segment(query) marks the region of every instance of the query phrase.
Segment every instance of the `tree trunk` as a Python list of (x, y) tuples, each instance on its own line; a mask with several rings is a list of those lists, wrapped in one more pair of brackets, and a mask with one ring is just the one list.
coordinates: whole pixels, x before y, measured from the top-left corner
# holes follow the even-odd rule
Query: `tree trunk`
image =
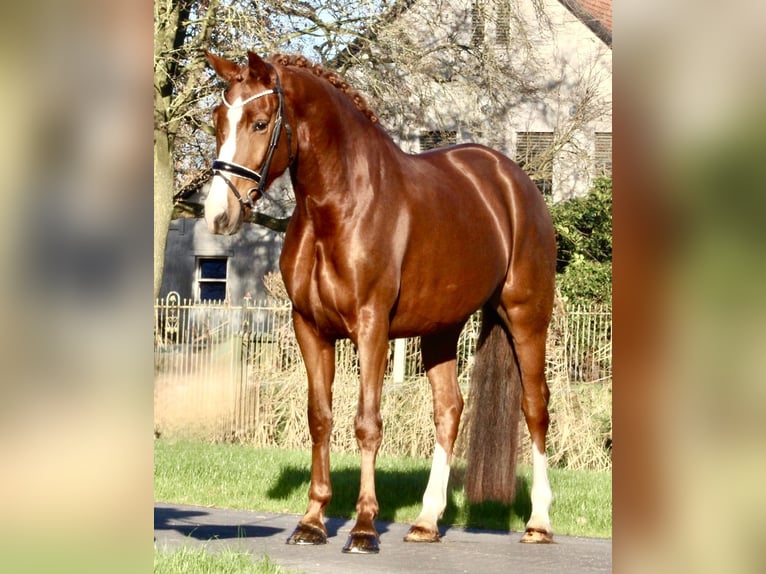
[(172, 77), (175, 64), (165, 56), (182, 43), (186, 30), (182, 23), (182, 14), (188, 16), (188, 6), (176, 0), (168, 3), (159, 2), (155, 3), (155, 32), (154, 55), (155, 60), (154, 81), (154, 219), (153, 290), (155, 299), (159, 297), (163, 277), (165, 248), (173, 210), (174, 168), (173, 148), (174, 144), (174, 131), (177, 124), (169, 110), (172, 94)]
[(163, 275), (165, 250), (173, 209), (173, 201), (174, 179), (172, 152), (167, 132), (155, 129), (154, 136), (154, 252), (153, 256), (154, 266), (154, 298), (159, 298)]

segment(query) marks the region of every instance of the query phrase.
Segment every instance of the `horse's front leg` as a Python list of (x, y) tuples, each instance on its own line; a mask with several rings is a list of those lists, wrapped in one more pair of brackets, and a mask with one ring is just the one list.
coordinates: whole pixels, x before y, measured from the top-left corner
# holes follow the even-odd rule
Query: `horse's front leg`
[(379, 549), (379, 536), (373, 524), (379, 509), (375, 488), (375, 461), (382, 439), (382, 421), (380, 413), (381, 394), (388, 353), (388, 323), (386, 319), (369, 316), (360, 321), (360, 330), (356, 337), (360, 363), (360, 388), (355, 426), (357, 442), (361, 452), (361, 478), (359, 495), (356, 507), (357, 519), (342, 552), (365, 553), (377, 553)]
[(329, 340), (321, 336), (312, 325), (303, 320), (301, 316), (294, 312), (293, 317), (295, 332), (307, 370), (308, 380), (308, 420), (312, 443), (312, 462), (308, 509), (289, 539), (287, 544), (323, 544), (327, 542), (327, 532), (324, 522), (324, 511), (332, 496), (330, 477), (329, 448), (332, 428), (332, 386), (335, 370), (335, 349), (334, 340)]

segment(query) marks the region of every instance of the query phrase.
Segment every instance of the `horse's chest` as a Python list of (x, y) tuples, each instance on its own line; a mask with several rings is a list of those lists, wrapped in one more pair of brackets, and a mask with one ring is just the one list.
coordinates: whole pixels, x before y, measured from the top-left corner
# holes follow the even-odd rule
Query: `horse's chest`
[(356, 305), (353, 297), (354, 289), (347, 279), (338, 270), (338, 266), (329, 255), (325, 246), (315, 243), (307, 243), (296, 251), (291, 265), (287, 266), (285, 273), (285, 281), (294, 309), (306, 319), (315, 324), (320, 331), (338, 336), (348, 336), (349, 324), (353, 321)]

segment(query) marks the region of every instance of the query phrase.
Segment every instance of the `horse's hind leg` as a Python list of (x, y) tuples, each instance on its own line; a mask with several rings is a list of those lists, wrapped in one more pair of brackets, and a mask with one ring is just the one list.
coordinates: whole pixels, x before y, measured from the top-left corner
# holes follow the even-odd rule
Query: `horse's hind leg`
[(549, 515), (549, 509), (552, 498), (552, 494), (547, 475), (546, 438), (549, 423), (548, 402), (550, 393), (545, 377), (545, 355), (547, 331), (549, 316), (540, 313), (536, 305), (520, 305), (508, 311), (515, 350), (520, 370), (523, 390), (522, 408), (530, 434), (532, 446), (533, 478), (531, 493), (532, 510), (521, 542), (532, 543), (546, 543), (552, 541), (552, 531)]
[(423, 507), (404, 540), (410, 542), (439, 542), (437, 522), (445, 510), (447, 502), (447, 490), (451, 459), (463, 407), (463, 399), (458, 385), (456, 363), (456, 350), (457, 342), (462, 324), (448, 331), (422, 338), (421, 347), (423, 361), (432, 390), (436, 439), (432, 466), (427, 487), (423, 499)]

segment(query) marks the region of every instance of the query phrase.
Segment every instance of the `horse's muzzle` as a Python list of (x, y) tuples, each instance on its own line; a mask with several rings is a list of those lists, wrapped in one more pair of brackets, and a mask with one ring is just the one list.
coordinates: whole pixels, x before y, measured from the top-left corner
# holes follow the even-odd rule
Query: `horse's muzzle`
[(217, 214), (212, 220), (207, 220), (208, 228), (211, 233), (221, 235), (230, 235), (234, 234), (238, 231), (239, 225), (237, 221), (234, 222), (230, 221), (228, 214), (225, 212)]

